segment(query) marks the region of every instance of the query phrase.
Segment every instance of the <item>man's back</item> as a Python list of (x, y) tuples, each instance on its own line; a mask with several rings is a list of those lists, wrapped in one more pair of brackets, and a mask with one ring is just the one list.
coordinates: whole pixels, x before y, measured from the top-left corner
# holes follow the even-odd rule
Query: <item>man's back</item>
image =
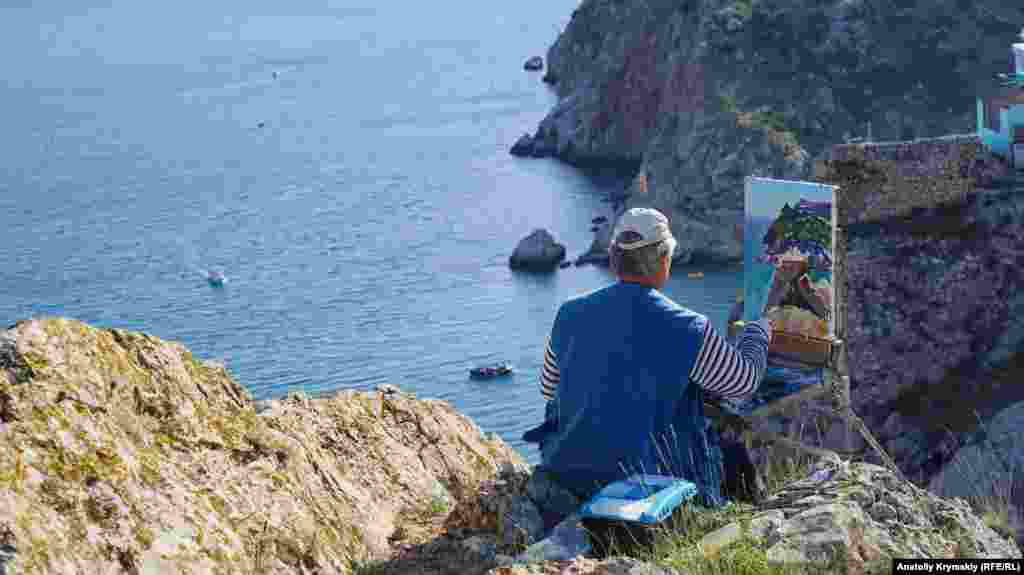
[(542, 468), (552, 471), (575, 490), (587, 491), (627, 474), (639, 472), (693, 475), (695, 465), (703, 468), (701, 453), (694, 454), (692, 442), (703, 442), (705, 421), (698, 389), (690, 389), (689, 376), (699, 353), (707, 322), (706, 317), (679, 306), (652, 287), (621, 282), (566, 302), (558, 312), (549, 347), (558, 359), (559, 381), (556, 394), (557, 430), (544, 440)]

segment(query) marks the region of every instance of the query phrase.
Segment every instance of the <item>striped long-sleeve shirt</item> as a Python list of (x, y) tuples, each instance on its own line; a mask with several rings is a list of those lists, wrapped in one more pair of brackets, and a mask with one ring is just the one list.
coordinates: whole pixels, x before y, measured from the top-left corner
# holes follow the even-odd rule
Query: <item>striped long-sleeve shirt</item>
[[(769, 322), (763, 319), (757, 322), (748, 323), (737, 346), (730, 345), (708, 322), (701, 347), (689, 376), (690, 380), (708, 392), (727, 398), (739, 398), (754, 392), (765, 370), (767, 361), (767, 348), (771, 334)], [(540, 380), (541, 394), (549, 401), (553, 399), (560, 377), (557, 360), (549, 338), (546, 344), (544, 360)]]

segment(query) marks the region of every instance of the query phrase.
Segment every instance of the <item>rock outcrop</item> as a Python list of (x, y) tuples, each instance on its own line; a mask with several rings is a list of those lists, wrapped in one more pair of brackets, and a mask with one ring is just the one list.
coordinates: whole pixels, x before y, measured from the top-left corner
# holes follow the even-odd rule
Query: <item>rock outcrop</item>
[[(649, 197), (634, 195), (629, 206), (655, 207), (667, 214), (680, 241), (679, 258), (736, 260), (741, 248), (730, 232), (742, 213), (742, 178), (748, 175), (784, 178), (805, 177), (810, 159), (818, 157), (829, 146), (866, 133), (870, 123), (874, 138), (896, 140), (973, 131), (975, 117), (974, 86), (1006, 71), (1010, 43), (1015, 40), (1024, 13), (997, 0), (986, 0), (968, 5), (949, 0), (917, 4), (868, 2), (861, 0), (750, 2), (735, 0), (647, 0), (625, 3), (615, 0), (584, 0), (547, 54), (547, 80), (554, 83), (560, 102), (541, 123), (533, 142), (541, 142), (539, 155), (553, 155), (580, 166), (595, 162), (614, 162), (643, 167), (651, 182)], [(949, 63), (939, 68), (920, 64), (934, 61)], [(950, 85), (969, 87), (964, 90), (947, 90)], [(979, 44), (978, 37), (993, 39)]]
[[(525, 572), (554, 566), (514, 567), (512, 557), (542, 535), (543, 518), (533, 501), (560, 501), (555, 489), (536, 480), (520, 457), (498, 438), (487, 436), (443, 401), (417, 399), (390, 387), (376, 393), (346, 392), (315, 400), (299, 395), (256, 403), (222, 366), (197, 359), (181, 345), (125, 330), (95, 328), (62, 318), (24, 321), (0, 334), (0, 460), (9, 463), (0, 469), (0, 572), (30, 575), (47, 573), (353, 573), (368, 567), (375, 573), (472, 574)], [(980, 556), (1020, 556), (1018, 551), (983, 524), (964, 504), (936, 499), (872, 466), (862, 465), (840, 470), (827, 482), (797, 483), (769, 502), (771, 520), (764, 520), (766, 549), (783, 561), (813, 558), (825, 549), (849, 549), (856, 560), (891, 556), (940, 556), (957, 552)], [(579, 558), (580, 573), (671, 573), (675, 572), (625, 558), (602, 562)]]
[[(1005, 161), (990, 154), (974, 135), (905, 142), (836, 146), (822, 166), (821, 179), (841, 186), (836, 256), (839, 297), (846, 307), (837, 314), (837, 333), (848, 345), (853, 407), (903, 471), (920, 485), (935, 484), (935, 474), (943, 474), (944, 493), (972, 498), (985, 497), (1002, 481), (1001, 496), (1013, 516), (1024, 508), (1024, 490), (1009, 488), (1015, 469), (999, 465), (975, 470), (992, 478), (990, 483), (971, 486), (954, 478), (965, 470), (947, 468), (959, 449), (969, 450), (959, 459), (975, 460), (971, 453), (976, 447), (990, 452), (992, 462), (1009, 455), (998, 451), (1009, 446), (987, 442), (987, 421), (1007, 406), (1024, 401), (1024, 393), (1018, 384), (1024, 361), (1024, 323), (1021, 319), (1024, 257), (1024, 181), (1014, 180)], [(1002, 418), (1020, 417), (1017, 410)], [(865, 448), (857, 437), (853, 447)]]
[(815, 572), (859, 574), (889, 572), (892, 558), (1011, 558), (1023, 556), (1016, 544), (989, 526), (962, 500), (943, 499), (899, 479), (886, 469), (872, 464), (840, 462), (821, 462), (807, 477), (789, 484), (756, 507), (742, 507), (733, 513), (732, 521), (704, 534), (682, 533), (696, 542), (690, 549), (675, 549), (655, 557), (655, 564), (620, 558), (603, 561), (579, 558), (573, 560), (524, 565), (508, 565), (493, 569), (489, 575), (535, 575), (564, 572), (591, 575), (632, 574), (670, 575), (687, 573), (686, 564), (691, 561), (699, 564), (703, 557), (730, 555), (730, 546), (742, 546), (748, 560), (742, 564), (828, 564), (833, 570)]
[(543, 229), (537, 229), (521, 240), (516, 247), (509, 259), (510, 268), (532, 271), (553, 271), (565, 257), (566, 249), (562, 244), (557, 243), (551, 233)]
[(478, 508), (479, 484), (495, 478), (502, 467), (525, 469), (521, 457), (499, 439), (489, 438), (445, 402), (416, 399), (401, 393), (383, 395), (349, 392), (314, 401), (298, 395), (265, 403), (258, 414), (250, 395), (220, 366), (198, 360), (181, 345), (126, 331), (96, 329), (68, 319), (25, 321), (0, 334), (0, 462), (0, 551), (10, 574), (76, 573), (350, 573), (355, 565), (392, 558), (398, 548), (409, 554), (430, 541), (450, 565), (479, 565), (480, 555), (435, 542), (450, 512), (463, 506)]

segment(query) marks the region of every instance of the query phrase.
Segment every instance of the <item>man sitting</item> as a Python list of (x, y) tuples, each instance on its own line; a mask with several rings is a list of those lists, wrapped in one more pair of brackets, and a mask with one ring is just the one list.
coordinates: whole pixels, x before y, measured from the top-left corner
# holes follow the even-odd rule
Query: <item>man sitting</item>
[[(703, 411), (705, 393), (727, 398), (743, 397), (755, 391), (765, 370), (771, 327), (767, 319), (747, 324), (735, 348), (713, 328), (707, 317), (677, 304), (658, 290), (668, 281), (675, 244), (665, 216), (654, 209), (633, 208), (624, 214), (614, 229), (610, 251), (611, 266), (619, 282), (566, 301), (558, 310), (546, 347), (540, 381), (541, 392), (548, 403), (546, 432), (536, 439), (541, 444), (542, 460), (535, 470), (536, 481), (556, 484), (574, 495), (578, 502), (585, 501), (604, 485), (638, 472), (680, 476), (697, 484), (700, 502), (711, 507), (722, 505), (721, 480), (722, 456), (718, 441)], [(575, 510), (546, 508), (548, 524)], [(775, 283), (768, 300), (778, 302), (785, 290)]]

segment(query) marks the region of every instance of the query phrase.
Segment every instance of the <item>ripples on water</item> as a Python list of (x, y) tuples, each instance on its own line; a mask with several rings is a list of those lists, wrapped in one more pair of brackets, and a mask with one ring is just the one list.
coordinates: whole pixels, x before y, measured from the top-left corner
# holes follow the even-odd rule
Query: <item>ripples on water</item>
[[(487, 431), (497, 433), (535, 460), (518, 436), (541, 419), (543, 408), (536, 381), (544, 341), (558, 305), (567, 297), (609, 283), (608, 271), (592, 267), (570, 268), (548, 277), (512, 274), (505, 263), (516, 242), (536, 227), (551, 228), (573, 256), (590, 245), (590, 217), (608, 212), (602, 198), (621, 184), (587, 176), (556, 162), (513, 159), (506, 150), (523, 131), (531, 130), (555, 100), (537, 76), (522, 73), (522, 60), (549, 45), (577, 2), (532, 2), (463, 7), (470, 28), (444, 14), (399, 3), (337, 9), (325, 3), (304, 3), (300, 16), (270, 2), (214, 7), (186, 2), (179, 10), (152, 15), (125, 1), (70, 17), (59, 43), (45, 30), (58, 15), (53, 8), (0, 9), (0, 49), (29, 55), (5, 71), (4, 86), (16, 110), (0, 136), (5, 165), (0, 177), (0, 318), (6, 325), (33, 315), (61, 315), (101, 326), (134, 329), (184, 343), (199, 356), (221, 361), (259, 399), (298, 390), (316, 394), (393, 383), (422, 397), (447, 399)], [(666, 290), (680, 302), (712, 316), (721, 327), (740, 278), (736, 272), (710, 272), (697, 282), (680, 273)], [(479, 382), (467, 379), (469, 367), (501, 359), (511, 360), (518, 370), (511, 378)], [(204, 278), (208, 269), (223, 269), (230, 280), (225, 289), (211, 289)], [(366, 59), (366, 29), (375, 31), (373, 59)], [(256, 14), (244, 22), (229, 13)]]

